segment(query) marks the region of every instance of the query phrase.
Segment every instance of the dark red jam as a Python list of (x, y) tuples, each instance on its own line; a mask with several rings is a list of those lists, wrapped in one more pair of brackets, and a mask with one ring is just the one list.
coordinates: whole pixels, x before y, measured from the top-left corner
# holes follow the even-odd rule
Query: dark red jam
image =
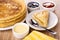
[(50, 8), (54, 7), (55, 6), (54, 3), (50, 2), (45, 2), (44, 4), (43, 2), (43, 7)]

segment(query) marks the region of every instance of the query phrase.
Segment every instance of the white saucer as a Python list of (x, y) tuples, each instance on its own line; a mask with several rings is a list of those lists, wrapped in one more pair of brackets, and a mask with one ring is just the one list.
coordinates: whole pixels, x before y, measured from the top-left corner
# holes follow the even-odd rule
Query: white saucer
[[(48, 25), (47, 29), (51, 29), (51, 28), (55, 27), (58, 22), (58, 18), (55, 13), (51, 12), (50, 11), (50, 16)], [(26, 20), (27, 24), (32, 28), (38, 30), (46, 30), (42, 28), (40, 27), (36, 27), (30, 24), (29, 22), (32, 17), (32, 16), (34, 13), (42, 11), (43, 10), (37, 10), (32, 12), (27, 16)]]
[[(7, 30), (12, 29), (14, 25), (12, 26), (11, 26), (4, 28), (0, 28), (0, 30)], [(24, 22), (28, 14), (28, 11), (27, 14), (24, 20), (20, 21), (23, 22)]]

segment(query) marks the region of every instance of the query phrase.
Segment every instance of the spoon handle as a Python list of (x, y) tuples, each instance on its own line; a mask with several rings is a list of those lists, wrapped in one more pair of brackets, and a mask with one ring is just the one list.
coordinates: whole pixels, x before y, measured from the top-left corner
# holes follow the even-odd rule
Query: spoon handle
[[(51, 33), (51, 34), (56, 35), (58, 33), (54, 31), (43, 27), (41, 28), (47, 29), (45, 30)], [(35, 27), (39, 26), (37, 22), (36, 21), (31, 19), (32, 25), (36, 26)]]
[(54, 31), (49, 29), (46, 29), (47, 31), (54, 35), (58, 34), (57, 33), (57, 32)]

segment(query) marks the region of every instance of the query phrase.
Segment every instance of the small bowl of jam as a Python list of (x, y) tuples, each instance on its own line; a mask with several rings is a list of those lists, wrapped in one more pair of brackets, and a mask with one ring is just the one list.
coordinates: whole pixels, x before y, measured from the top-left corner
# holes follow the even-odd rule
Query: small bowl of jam
[(56, 4), (53, 2), (46, 2), (42, 3), (43, 10), (44, 9), (46, 9), (50, 11), (54, 11), (55, 9)]
[(38, 2), (30, 2), (26, 5), (28, 6), (28, 10), (31, 11), (37, 10), (41, 8), (38, 6), (40, 6)]

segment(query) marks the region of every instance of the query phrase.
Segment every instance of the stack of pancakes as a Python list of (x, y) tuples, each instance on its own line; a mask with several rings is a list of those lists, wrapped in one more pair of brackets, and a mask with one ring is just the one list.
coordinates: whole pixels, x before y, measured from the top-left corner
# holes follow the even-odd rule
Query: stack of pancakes
[(13, 25), (18, 22), (21, 22), (26, 16), (26, 7), (23, 1), (18, 2), (18, 0), (0, 0), (0, 28), (8, 27), (9, 26)]

